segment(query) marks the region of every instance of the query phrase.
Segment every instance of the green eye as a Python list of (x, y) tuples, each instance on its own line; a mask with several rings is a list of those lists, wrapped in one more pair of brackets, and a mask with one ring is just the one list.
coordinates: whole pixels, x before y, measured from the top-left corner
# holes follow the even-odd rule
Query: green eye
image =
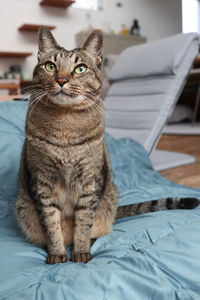
[(74, 72), (78, 74), (82, 74), (86, 72), (87, 70), (87, 66), (83, 64), (78, 65), (76, 68), (75, 66)]
[(57, 69), (55, 64), (49, 61), (49, 63), (48, 61), (45, 65), (46, 70), (50, 72), (55, 72)]

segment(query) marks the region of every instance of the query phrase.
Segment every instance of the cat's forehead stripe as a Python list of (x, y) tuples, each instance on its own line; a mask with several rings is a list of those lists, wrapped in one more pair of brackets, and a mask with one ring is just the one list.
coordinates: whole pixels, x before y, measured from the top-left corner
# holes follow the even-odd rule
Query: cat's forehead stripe
[(57, 55), (57, 60), (59, 60), (62, 56), (62, 52), (59, 52)]
[(72, 51), (74, 50), (70, 51), (68, 56), (70, 57), (68, 58), (72, 58), (73, 54), (74, 56), (74, 51)]
[(55, 54), (53, 58), (54, 58), (54, 62), (58, 61), (57, 60), (57, 54)]
[(77, 63), (79, 61), (79, 57), (77, 56), (76, 55), (74, 62)]
[(58, 52), (50, 57), (50, 60), (54, 62), (60, 61), (58, 60), (62, 58), (67, 58), (71, 60), (73, 63), (77, 63), (80, 59), (81, 61), (81, 58), (76, 52), (72, 50), (73, 51), (62, 51)]
[(55, 63), (56, 62), (61, 58), (63, 57), (65, 53), (61, 51), (51, 56), (51, 61), (52, 59)]
[(71, 50), (68, 56), (74, 63), (77, 63), (78, 62), (80, 58), (75, 51), (72, 50), (72, 52)]

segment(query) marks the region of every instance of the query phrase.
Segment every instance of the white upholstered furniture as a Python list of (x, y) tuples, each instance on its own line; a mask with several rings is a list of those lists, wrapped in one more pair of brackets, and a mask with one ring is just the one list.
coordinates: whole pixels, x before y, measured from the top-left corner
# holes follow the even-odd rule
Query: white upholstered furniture
[(108, 75), (111, 81), (111, 86), (106, 97), (105, 102), (106, 131), (116, 138), (126, 137), (130, 137), (141, 143), (150, 155), (155, 146), (168, 119), (172, 112), (182, 90), (193, 62), (198, 53), (199, 47), (199, 36), (195, 33), (188, 34), (180, 34), (149, 43), (128, 48), (121, 53), (115, 63)]

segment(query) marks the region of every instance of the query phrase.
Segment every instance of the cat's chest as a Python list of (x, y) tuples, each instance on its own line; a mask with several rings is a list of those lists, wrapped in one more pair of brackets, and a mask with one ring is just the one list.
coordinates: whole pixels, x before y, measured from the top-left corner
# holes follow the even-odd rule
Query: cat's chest
[(54, 147), (54, 149), (49, 149), (48, 154), (49, 157), (59, 169), (65, 176), (65, 178), (70, 178), (75, 176), (82, 171), (89, 165), (92, 165), (92, 161), (94, 160), (94, 153), (93, 151), (89, 151), (88, 148), (84, 147), (74, 147), (67, 146), (63, 147)]
[(62, 209), (62, 212), (64, 216), (73, 216), (74, 214), (74, 210), (84, 185), (91, 176), (93, 177), (93, 168), (90, 167), (91, 163), (87, 158), (88, 157), (82, 158), (72, 160), (66, 160), (63, 164), (63, 161), (60, 165), (60, 167), (58, 173), (62, 178), (62, 182), (64, 183), (64, 191), (65, 189), (64, 197), (64, 201)]

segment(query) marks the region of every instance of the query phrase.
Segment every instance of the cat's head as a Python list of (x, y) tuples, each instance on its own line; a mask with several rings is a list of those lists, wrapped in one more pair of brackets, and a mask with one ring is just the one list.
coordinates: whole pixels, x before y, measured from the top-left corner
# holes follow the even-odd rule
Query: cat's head
[(38, 42), (39, 46), (38, 59), (38, 63), (35, 68), (33, 73), (34, 89), (33, 95), (40, 97), (41, 101), (46, 101), (47, 97), (49, 101), (59, 105), (87, 105), (90, 101), (94, 101), (95, 97), (101, 94), (102, 76), (101, 70), (102, 54), (103, 40), (101, 31), (97, 30), (93, 31), (89, 36), (82, 47), (69, 51), (58, 45), (51, 32), (45, 28), (40, 28), (38, 35), (39, 37)]

